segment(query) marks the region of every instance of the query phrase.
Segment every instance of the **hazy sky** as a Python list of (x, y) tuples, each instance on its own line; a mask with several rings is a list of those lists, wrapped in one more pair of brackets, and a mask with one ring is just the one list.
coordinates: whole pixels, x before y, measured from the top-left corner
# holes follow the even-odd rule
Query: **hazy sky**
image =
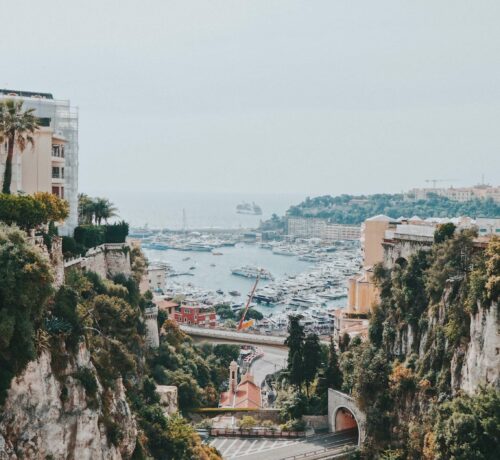
[(452, 179), (457, 186), (478, 182), (483, 172), (488, 182), (500, 185), (500, 1), (466, 1), (238, 0), (144, 0), (26, 1), (0, 0), (0, 87), (51, 92), (58, 98), (69, 99), (80, 109), (80, 189), (88, 192), (114, 190), (238, 192), (292, 192), (312, 195), (326, 193), (396, 191), (424, 185), (427, 178)]

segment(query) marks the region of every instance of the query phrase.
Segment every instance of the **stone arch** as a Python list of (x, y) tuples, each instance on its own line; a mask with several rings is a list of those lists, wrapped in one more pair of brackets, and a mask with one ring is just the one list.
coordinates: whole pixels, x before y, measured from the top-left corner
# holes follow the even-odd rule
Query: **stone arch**
[(366, 415), (358, 406), (355, 400), (350, 396), (337, 390), (329, 389), (328, 392), (328, 410), (329, 430), (332, 432), (341, 431), (352, 428), (357, 428), (358, 441), (358, 445), (362, 444), (364, 440), (366, 432)]
[(359, 423), (355, 415), (349, 408), (343, 406), (339, 406), (333, 410), (333, 418), (332, 423), (334, 432), (356, 429), (357, 433), (358, 441), (358, 446), (360, 443), (360, 434)]

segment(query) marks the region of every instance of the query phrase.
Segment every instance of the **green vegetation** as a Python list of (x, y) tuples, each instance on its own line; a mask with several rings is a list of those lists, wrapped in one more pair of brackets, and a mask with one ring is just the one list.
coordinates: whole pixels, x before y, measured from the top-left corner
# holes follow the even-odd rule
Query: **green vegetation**
[(16, 101), (12, 99), (8, 99), (0, 103), (0, 145), (7, 141), (7, 155), (3, 180), (2, 191), (3, 194), (10, 194), (10, 189), (12, 177), (12, 165), (14, 149), (16, 147), (22, 152), (25, 150), (28, 144), (34, 145), (33, 135), (34, 135), (39, 126), (38, 119), (34, 114), (35, 109), (23, 109), (23, 101)]
[(433, 458), (437, 460), (454, 459), (460, 460), (477, 459), (492, 460), (498, 458), (498, 449), (500, 438), (500, 392), (492, 390), (481, 389), (476, 396), (461, 396), (446, 402), (439, 407), (433, 431), (426, 437), (425, 448), (427, 458)]
[(483, 252), (473, 245), (474, 232), (468, 231), (456, 232), (450, 227), (441, 227), (436, 234), (435, 242), (430, 251), (420, 251), (409, 258), (407, 263), (397, 264), (390, 270), (380, 266), (375, 266), (374, 277), (380, 291), (380, 302), (371, 315), (368, 342), (352, 340), (341, 355), (340, 364), (343, 379), (342, 390), (353, 395), (367, 415), (367, 439), (363, 455), (367, 458), (403, 458), (407, 459), (428, 458), (492, 458), (490, 446), (498, 442), (498, 391), (486, 390), (473, 397), (453, 397), (452, 377), (460, 374), (464, 350), (469, 340), (470, 315), (480, 306), (484, 308), (497, 308), (494, 302), (498, 302), (500, 273), (500, 241), (494, 238)]
[(51, 270), (41, 251), (29, 244), (24, 233), (20, 231), (0, 224), (0, 405), (12, 378), (23, 370), (28, 362), (36, 357), (36, 348), (35, 333), (42, 324), (44, 316), (47, 310), (52, 290), (51, 284), (52, 280)]
[(376, 194), (364, 196), (342, 195), (334, 197), (328, 195), (312, 198), (308, 198), (296, 206), (291, 206), (287, 212), (288, 216), (318, 217), (331, 219), (334, 223), (349, 224), (360, 224), (366, 219), (375, 215), (382, 214), (395, 218), (402, 216), (410, 217), (416, 215), (422, 218), (433, 217), (453, 217), (466, 215), (473, 217), (481, 216), (488, 217), (494, 217), (500, 215), (500, 204), (496, 203), (491, 199), (484, 200), (478, 199), (467, 202), (452, 201), (447, 198), (431, 194), (427, 200), (417, 200), (407, 199), (401, 194)]
[(34, 229), (51, 222), (60, 222), (68, 216), (69, 210), (68, 203), (52, 194), (43, 192), (39, 192), (33, 195), (20, 195), (0, 194), (0, 221), (8, 225), (14, 224), (27, 231)]
[[(175, 327), (167, 327), (160, 349), (150, 353), (145, 346), (145, 326), (142, 311), (151, 303), (151, 295), (140, 295), (137, 283), (145, 269), (144, 257), (137, 248), (132, 249), (131, 258), (133, 273), (130, 279), (120, 274), (112, 280), (101, 279), (96, 273), (72, 271), (67, 274), (65, 284), (55, 290), (52, 285), (51, 267), (41, 251), (29, 243), (24, 232), (1, 225), (0, 230), (0, 393), (2, 402), (13, 377), (20, 374), (28, 362), (42, 352), (50, 353), (53, 374), (62, 382), (67, 382), (67, 367), (76, 363), (75, 355), (83, 342), (89, 352), (93, 367), (78, 367), (70, 376), (84, 388), (88, 407), (100, 411), (99, 422), (106, 432), (109, 442), (119, 447), (124, 435), (122, 421), (116, 417), (110, 404), (118, 381), (123, 382), (129, 404), (135, 415), (140, 430), (133, 458), (162, 458), (219, 460), (219, 456), (213, 448), (204, 445), (192, 427), (179, 415), (166, 418), (160, 405), (154, 382), (148, 375), (160, 376), (163, 383), (179, 385), (180, 404), (183, 410), (205, 404), (215, 405), (218, 399), (218, 390), (227, 378), (227, 365), (238, 355), (239, 347), (226, 345), (196, 347)], [(68, 388), (64, 384), (60, 395), (62, 402), (68, 399)]]
[[(278, 394), (276, 401), (276, 407), (280, 408), (282, 418), (291, 425), (301, 422), (302, 415), (316, 415), (325, 414), (327, 410), (327, 397), (330, 380), (335, 381), (341, 377), (339, 369), (335, 364), (337, 359), (334, 347), (330, 349), (324, 345), (320, 344), (319, 338), (315, 333), (305, 334), (304, 328), (300, 323), (301, 315), (289, 316), (288, 335), (285, 343), (288, 347), (288, 363), (286, 369), (275, 374), (271, 379)], [(302, 392), (305, 386), (305, 393)]]
[(117, 209), (109, 199), (100, 197), (94, 198), (82, 193), (78, 197), (78, 207), (79, 225), (90, 225), (94, 224), (100, 226), (103, 220), (107, 223), (108, 219), (117, 216)]
[(181, 331), (174, 321), (168, 320), (163, 324), (164, 333), (161, 338), (160, 348), (151, 352), (148, 362), (154, 379), (158, 384), (167, 385), (174, 385), (178, 386), (179, 406), (182, 411), (188, 411), (194, 408), (216, 406), (219, 399), (220, 391), (224, 390), (227, 382), (228, 370), (230, 362), (237, 359), (239, 354), (239, 347), (235, 345), (228, 345), (222, 344), (214, 346), (206, 343), (199, 346), (194, 345), (190, 337)]
[(63, 254), (65, 258), (76, 257), (85, 254), (88, 249), (107, 243), (125, 243), (129, 230), (129, 225), (124, 221), (112, 224), (100, 225), (81, 225), (75, 228), (74, 237), (63, 237)]
[[(229, 304), (220, 304), (215, 306), (215, 310), (222, 320), (233, 320), (236, 322), (240, 321), (244, 311), (244, 309), (241, 309), (236, 312), (234, 312)], [(245, 320), (255, 319), (253, 320), (261, 320), (264, 318), (263, 314), (259, 311), (252, 308), (249, 308), (246, 314)]]

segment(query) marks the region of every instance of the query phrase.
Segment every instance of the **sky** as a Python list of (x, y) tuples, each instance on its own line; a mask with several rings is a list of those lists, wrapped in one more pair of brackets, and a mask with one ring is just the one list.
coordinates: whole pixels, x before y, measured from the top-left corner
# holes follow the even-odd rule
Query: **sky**
[(291, 193), (308, 195), (350, 193), (398, 192), (426, 184), (425, 179), (441, 179), (440, 185), (464, 186), (479, 182), (483, 173), (487, 182), (500, 186), (500, 3), (496, 0), (385, 1), (319, 0), (152, 0), (20, 1), (0, 0), (0, 87), (53, 93), (56, 98), (69, 99), (80, 111), (80, 191), (104, 194), (119, 191), (217, 193)]

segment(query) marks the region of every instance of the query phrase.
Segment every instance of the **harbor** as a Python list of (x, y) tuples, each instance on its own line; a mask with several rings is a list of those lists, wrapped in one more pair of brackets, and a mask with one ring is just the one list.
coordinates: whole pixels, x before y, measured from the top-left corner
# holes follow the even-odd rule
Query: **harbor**
[[(142, 246), (151, 264), (166, 266), (167, 277), (163, 293), (169, 299), (209, 306), (229, 305), (235, 313), (243, 308), (259, 273), (259, 280), (250, 306), (265, 316), (251, 327), (264, 333), (281, 335), (285, 332), (289, 314), (301, 314), (305, 325), (309, 330), (327, 335), (332, 331), (334, 310), (345, 306), (347, 295), (347, 280), (360, 270), (361, 256), (358, 241), (342, 241), (327, 245), (316, 239), (245, 242), (245, 234), (239, 232), (219, 234), (192, 232), (188, 234), (179, 233), (169, 234), (159, 233), (147, 235), (142, 242)], [(221, 319), (217, 327), (224, 325)]]

